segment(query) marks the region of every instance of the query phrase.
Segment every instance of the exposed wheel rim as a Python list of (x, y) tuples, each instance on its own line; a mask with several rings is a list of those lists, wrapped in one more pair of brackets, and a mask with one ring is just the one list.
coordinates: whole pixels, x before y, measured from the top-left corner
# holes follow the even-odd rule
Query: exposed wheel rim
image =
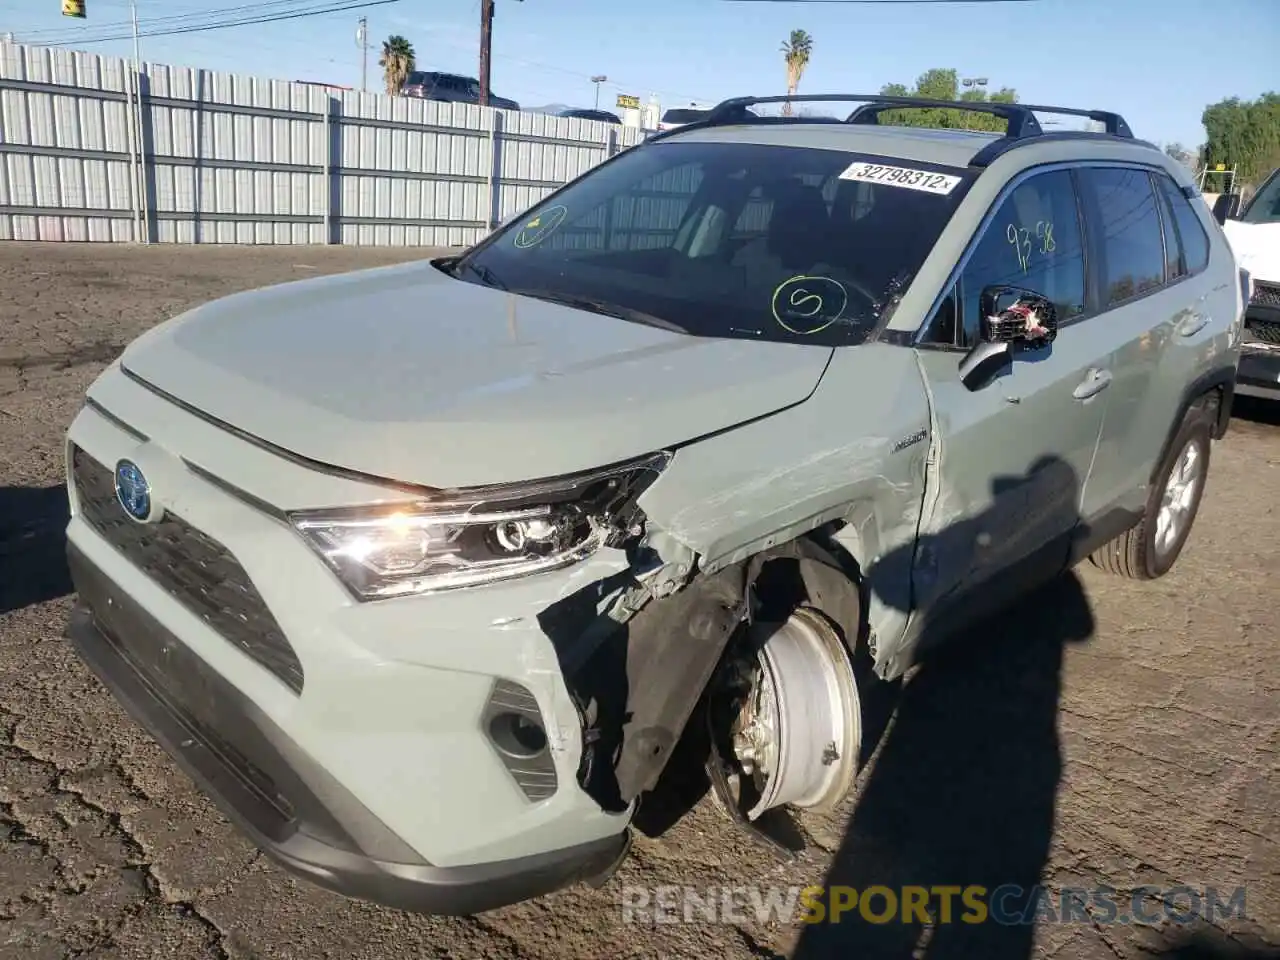
[(1200, 442), (1193, 438), (1184, 446), (1166, 480), (1156, 518), (1154, 545), (1159, 556), (1167, 556), (1180, 541), (1188, 529), (1204, 475), (1204, 457)]
[(757, 625), (755, 629), (769, 631), (758, 658), (759, 669), (733, 735), (733, 748), (739, 764), (758, 789), (758, 800), (746, 814), (753, 821), (767, 810), (788, 804), (802, 808), (826, 808), (838, 802), (848, 791), (856, 772), (861, 740), (861, 711), (855, 676), (842, 640), (827, 621), (813, 611), (799, 610), (781, 625)]

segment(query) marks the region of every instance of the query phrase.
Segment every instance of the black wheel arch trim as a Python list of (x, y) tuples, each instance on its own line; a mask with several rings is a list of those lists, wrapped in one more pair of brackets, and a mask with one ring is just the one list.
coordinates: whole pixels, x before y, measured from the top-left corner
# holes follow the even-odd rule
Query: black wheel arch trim
[(1236, 365), (1216, 369), (1199, 377), (1190, 383), (1184, 391), (1175, 416), (1172, 421), (1158, 457), (1153, 465), (1151, 476), (1153, 482), (1170, 451), (1171, 446), (1189, 411), (1196, 403), (1214, 391), (1220, 391), (1220, 399), (1211, 428), (1211, 435), (1214, 440), (1222, 439), (1228, 431), (1237, 375)]

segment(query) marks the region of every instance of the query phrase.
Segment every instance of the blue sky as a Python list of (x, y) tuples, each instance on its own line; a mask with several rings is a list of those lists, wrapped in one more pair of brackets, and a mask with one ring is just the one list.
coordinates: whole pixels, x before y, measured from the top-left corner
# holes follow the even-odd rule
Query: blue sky
[[(591, 75), (606, 74), (600, 105), (611, 105), (617, 93), (659, 96), (664, 106), (742, 95), (784, 93), (785, 77), (779, 46), (792, 28), (806, 29), (815, 39), (813, 58), (800, 92), (874, 92), (889, 81), (908, 83), (930, 66), (955, 67), (962, 76), (986, 76), (992, 87), (1013, 86), (1023, 101), (1119, 110), (1143, 139), (1196, 145), (1204, 139), (1199, 117), (1206, 104), (1230, 95), (1250, 98), (1280, 86), (1280, 0), (1038, 0), (1020, 3), (898, 4), (740, 2), (719, 0), (495, 0), (493, 91), (530, 106), (556, 102), (590, 106), (595, 98)], [(391, 33), (403, 34), (415, 45), (419, 66), (476, 74), (479, 0), (400, 0), (370, 9), (226, 30), (143, 39), (143, 57), (154, 61), (269, 76), (360, 86), (360, 54), (354, 40), (356, 18), (365, 14), (374, 45)], [(86, 44), (83, 39), (128, 18), (128, 0), (87, 0), (88, 21), (61, 18), (59, 0), (0, 0), (0, 31), (115, 55), (131, 55), (130, 41)], [(141, 19), (240, 6), (251, 0), (137, 0)], [(376, 48), (369, 53), (369, 88), (381, 88)]]

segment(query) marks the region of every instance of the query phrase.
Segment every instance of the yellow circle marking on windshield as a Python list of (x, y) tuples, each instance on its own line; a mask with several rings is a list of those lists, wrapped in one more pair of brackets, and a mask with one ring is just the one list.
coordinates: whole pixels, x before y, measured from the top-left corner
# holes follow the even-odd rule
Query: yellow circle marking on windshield
[(562, 205), (555, 205), (544, 210), (524, 224), (514, 237), (514, 244), (517, 248), (524, 249), (536, 246), (557, 230), (568, 216), (568, 209)]
[(796, 335), (812, 335), (823, 331), (841, 317), (848, 302), (847, 290), (842, 284), (829, 277), (800, 275), (785, 280), (775, 288), (771, 303), (772, 314), (776, 322), (787, 331)]

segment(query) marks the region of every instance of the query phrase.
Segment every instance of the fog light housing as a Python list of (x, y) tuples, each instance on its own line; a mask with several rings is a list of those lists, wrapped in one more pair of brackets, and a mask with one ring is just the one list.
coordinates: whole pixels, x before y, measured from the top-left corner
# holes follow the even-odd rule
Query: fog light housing
[(535, 696), (524, 686), (506, 679), (497, 679), (494, 684), (481, 718), (481, 727), (496, 754), (517, 785), (530, 801), (536, 802), (552, 797), (558, 788), (558, 779), (546, 727)]

